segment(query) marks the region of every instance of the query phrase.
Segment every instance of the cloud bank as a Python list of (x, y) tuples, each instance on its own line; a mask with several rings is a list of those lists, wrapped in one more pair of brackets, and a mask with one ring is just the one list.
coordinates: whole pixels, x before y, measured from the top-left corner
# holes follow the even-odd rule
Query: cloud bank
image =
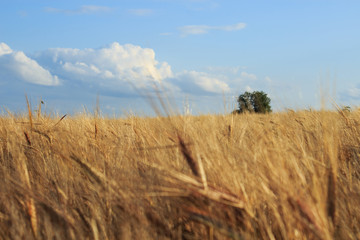
[(53, 48), (26, 55), (24, 52), (12, 50), (6, 43), (0, 43), (0, 102), (9, 106), (20, 106), (19, 99), (23, 98), (24, 91), (30, 95), (49, 100), (60, 109), (67, 109), (76, 106), (81, 108), (81, 104), (88, 104), (99, 95), (107, 104), (113, 108), (124, 106), (131, 110), (136, 105), (144, 104), (138, 94), (153, 94), (155, 85), (160, 86), (160, 90), (177, 99), (181, 99), (186, 96), (202, 105), (197, 106), (200, 112), (205, 111), (204, 106), (208, 102), (210, 108), (215, 106), (219, 99), (225, 95), (230, 96), (249, 89), (264, 89), (269, 83), (266, 78), (261, 78), (252, 73), (245, 71), (246, 67), (239, 66), (231, 67), (205, 67), (202, 71), (186, 70), (178, 72), (173, 72), (171, 66), (166, 62), (159, 62), (156, 58), (154, 50), (130, 44), (122, 45), (116, 42), (100, 48), (77, 49), (73, 48)]
[(46, 86), (55, 86), (62, 85), (63, 89), (72, 89), (76, 88), (83, 92), (96, 92), (107, 95), (118, 96), (138, 95), (139, 90), (142, 92), (152, 91), (155, 84), (161, 85), (164, 91), (169, 91), (175, 94), (182, 93), (197, 95), (207, 95), (222, 94), (230, 91), (230, 87), (227, 79), (216, 74), (187, 70), (177, 73), (173, 73), (170, 65), (166, 62), (157, 62), (154, 50), (130, 44), (122, 45), (116, 42), (107, 46), (96, 49), (91, 48), (85, 49), (63, 48), (57, 48), (49, 49), (35, 53), (29, 56), (20, 51), (13, 51), (9, 46), (4, 43), (0, 43), (0, 84), (8, 81), (20, 83), (23, 82)]

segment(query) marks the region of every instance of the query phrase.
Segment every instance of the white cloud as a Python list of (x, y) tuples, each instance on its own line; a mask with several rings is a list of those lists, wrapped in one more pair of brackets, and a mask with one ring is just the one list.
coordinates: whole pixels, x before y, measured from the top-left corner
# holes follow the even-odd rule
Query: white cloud
[(35, 59), (66, 81), (86, 86), (91, 86), (96, 89), (121, 93), (134, 93), (133, 87), (140, 89), (151, 89), (154, 83), (161, 83), (166, 90), (170, 90), (175, 93), (181, 91), (196, 94), (219, 94), (227, 92), (231, 89), (224, 79), (216, 75), (203, 72), (189, 71), (184, 71), (180, 73), (173, 73), (169, 64), (165, 62), (158, 62), (155, 58), (155, 52), (151, 49), (129, 44), (121, 45), (116, 42), (105, 47), (97, 49), (79, 49), (63, 48), (49, 49), (34, 55)]
[(238, 24), (224, 26), (216, 27), (213, 28), (216, 30), (231, 31), (237, 31), (245, 28), (246, 26), (246, 24), (244, 23), (236, 23)]
[(205, 93), (219, 94), (230, 91), (229, 85), (225, 82), (215, 77), (203, 72), (191, 71), (185, 71), (176, 75), (175, 85), (179, 86), (181, 90), (188, 93), (199, 94), (207, 94)]
[(23, 52), (19, 51), (13, 51), (9, 46), (4, 43), (0, 43), (0, 70), (1, 74), (0, 76), (1, 80), (5, 81), (9, 81), (10, 79), (15, 80), (25, 81), (31, 83), (40, 85), (53, 86), (61, 84), (58, 77), (53, 75), (47, 70), (41, 66), (34, 60), (26, 56)]
[(45, 8), (45, 11), (51, 13), (61, 13), (73, 15), (80, 14), (91, 14), (98, 13), (107, 12), (111, 11), (111, 8), (103, 6), (89, 5), (84, 5), (80, 7), (80, 8), (72, 10), (66, 9), (62, 9), (49, 7)]
[(0, 56), (3, 55), (7, 54), (11, 54), (13, 52), (9, 46), (2, 42), (0, 44)]
[(97, 49), (76, 49), (62, 48), (50, 49), (36, 54), (35, 58), (44, 65), (48, 65), (55, 72), (63, 78), (70, 81), (81, 82), (104, 88), (115, 90), (119, 90), (123, 89), (127, 91), (130, 86), (129, 83), (138, 88), (148, 87), (155, 82), (159, 83), (167, 78), (174, 77), (170, 65), (165, 62), (159, 63), (155, 58), (155, 54), (153, 50), (148, 48), (143, 48), (131, 44), (121, 45), (116, 42), (108, 46)]
[(256, 80), (257, 78), (258, 77), (254, 74), (252, 74), (245, 72), (241, 72), (241, 77), (247, 79), (252, 80)]
[(204, 25), (187, 25), (189, 26), (184, 26), (179, 28), (179, 29), (183, 36), (191, 35), (195, 35), (208, 33), (208, 32), (211, 28), (210, 26)]
[(148, 16), (153, 14), (155, 12), (151, 9), (129, 9), (128, 12), (133, 15), (138, 16)]
[(182, 36), (193, 35), (205, 34), (212, 30), (227, 31), (237, 31), (242, 29), (246, 27), (246, 24), (244, 23), (238, 23), (233, 25), (219, 26), (199, 25), (189, 25), (180, 27), (179, 30)]

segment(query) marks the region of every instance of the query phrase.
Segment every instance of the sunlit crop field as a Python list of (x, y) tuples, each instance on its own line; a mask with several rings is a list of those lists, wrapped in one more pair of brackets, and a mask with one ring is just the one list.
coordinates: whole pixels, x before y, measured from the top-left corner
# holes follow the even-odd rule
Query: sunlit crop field
[(88, 114), (66, 117), (36, 113), (20, 115), (7, 114), (0, 117), (0, 239), (360, 239), (360, 111), (353, 112), (303, 111), (266, 114), (183, 116), (144, 118), (132, 116), (114, 119)]

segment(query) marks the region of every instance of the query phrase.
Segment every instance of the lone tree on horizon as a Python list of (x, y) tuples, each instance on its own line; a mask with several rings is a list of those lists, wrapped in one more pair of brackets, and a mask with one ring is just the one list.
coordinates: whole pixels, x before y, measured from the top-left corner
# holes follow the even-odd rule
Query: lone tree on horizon
[(237, 106), (239, 107), (236, 111), (236, 113), (252, 112), (259, 113), (268, 113), (272, 112), (272, 110), (270, 104), (271, 100), (267, 95), (267, 94), (262, 91), (254, 91), (251, 93), (246, 91), (246, 92), (242, 94), (239, 96), (237, 101), (239, 105)]

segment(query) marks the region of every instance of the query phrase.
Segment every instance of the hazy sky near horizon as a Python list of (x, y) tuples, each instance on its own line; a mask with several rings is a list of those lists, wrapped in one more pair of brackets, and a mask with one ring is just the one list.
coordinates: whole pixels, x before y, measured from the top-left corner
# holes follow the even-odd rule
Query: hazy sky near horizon
[(127, 111), (148, 114), (150, 105), (143, 95), (155, 94), (154, 85), (158, 85), (162, 96), (167, 96), (178, 105), (180, 111), (187, 100), (193, 113), (224, 112), (224, 98), (228, 109), (234, 107), (234, 98), (245, 91), (265, 91), (272, 98), (272, 105), (275, 110), (290, 108), (316, 108), (320, 106), (322, 91), (339, 105), (360, 105), (360, 1), (354, 0), (208, 0), (102, 0), (83, 1), (77, 0), (50, 1), (46, 0), (14, 0), (2, 2), (0, 10), (0, 106), (15, 111), (26, 109), (25, 93), (29, 96), (34, 106), (41, 97), (49, 110), (60, 112), (73, 112), (85, 107), (91, 109), (99, 96), (102, 110), (108, 113)]

